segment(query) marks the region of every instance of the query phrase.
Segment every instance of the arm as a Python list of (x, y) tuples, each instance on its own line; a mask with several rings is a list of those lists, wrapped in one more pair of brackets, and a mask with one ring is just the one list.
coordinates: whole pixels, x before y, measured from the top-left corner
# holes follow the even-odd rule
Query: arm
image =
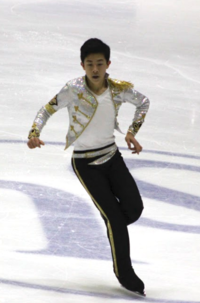
[(133, 151), (132, 153), (136, 153), (138, 154), (142, 151), (142, 147), (139, 143), (135, 138), (136, 135), (143, 123), (147, 112), (148, 112), (150, 101), (149, 103), (149, 99), (137, 91), (132, 89), (130, 89), (124, 92), (124, 100), (135, 105), (136, 109), (134, 117), (132, 123), (129, 127), (127, 134), (125, 138), (126, 141), (129, 149)]
[(29, 141), (27, 143), (28, 147), (31, 149), (38, 147), (39, 147), (40, 149), (41, 145), (45, 145), (43, 141), (39, 139), (40, 135), (40, 134), (44, 126), (50, 117), (53, 113), (51, 114), (47, 111), (46, 107), (49, 103), (44, 107), (42, 107), (38, 112), (34, 120), (34, 122), (28, 136)]
[(59, 93), (59, 94), (55, 96), (52, 100), (39, 110), (35, 118), (31, 129), (28, 137), (29, 141), (27, 143), (28, 147), (32, 149), (37, 147), (41, 148), (41, 145), (45, 145), (43, 141), (39, 138), (42, 130), (45, 125), (50, 117), (57, 111), (62, 108), (66, 107), (69, 104), (70, 100), (69, 96), (70, 92), (68, 85), (65, 85)]

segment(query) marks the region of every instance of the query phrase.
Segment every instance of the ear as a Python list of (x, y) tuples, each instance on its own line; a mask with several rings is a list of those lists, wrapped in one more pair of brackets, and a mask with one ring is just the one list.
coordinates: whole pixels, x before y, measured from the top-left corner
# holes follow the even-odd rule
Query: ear
[(82, 61), (80, 64), (85, 71), (84, 63)]
[(107, 69), (108, 69), (111, 63), (110, 59), (107, 64)]

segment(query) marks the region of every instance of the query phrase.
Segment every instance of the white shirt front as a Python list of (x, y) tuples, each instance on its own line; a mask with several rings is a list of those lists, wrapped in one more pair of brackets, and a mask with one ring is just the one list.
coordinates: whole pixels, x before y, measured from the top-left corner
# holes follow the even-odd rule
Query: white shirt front
[(97, 95), (92, 92), (96, 99), (97, 99), (98, 105), (96, 112), (94, 116), (89, 124), (79, 138), (75, 142), (75, 146), (74, 150), (78, 151), (79, 150), (84, 150), (95, 149), (100, 148), (113, 143), (115, 139), (114, 135), (115, 115), (115, 111), (114, 104), (112, 99), (111, 92), (109, 88), (100, 95)]

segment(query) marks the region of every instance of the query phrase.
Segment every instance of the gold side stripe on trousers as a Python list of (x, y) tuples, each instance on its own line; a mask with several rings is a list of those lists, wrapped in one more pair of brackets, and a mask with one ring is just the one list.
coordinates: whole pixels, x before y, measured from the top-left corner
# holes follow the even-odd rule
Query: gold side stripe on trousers
[(76, 168), (75, 161), (73, 157), (73, 165), (76, 173), (80, 181), (85, 189), (88, 193), (91, 198), (94, 202), (97, 207), (101, 213), (106, 219), (107, 221), (107, 225), (111, 247), (113, 258), (114, 265), (115, 271), (116, 276), (119, 277), (119, 275), (118, 271), (116, 255), (114, 241), (112, 229), (109, 221), (106, 215), (95, 199), (93, 197), (86, 186), (81, 177), (77, 169)]

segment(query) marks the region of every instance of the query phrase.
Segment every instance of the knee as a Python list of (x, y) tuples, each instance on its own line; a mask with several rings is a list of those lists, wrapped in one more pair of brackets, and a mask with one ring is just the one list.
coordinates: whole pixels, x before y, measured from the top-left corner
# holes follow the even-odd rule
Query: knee
[(144, 207), (142, 204), (141, 206), (136, 208), (129, 214), (128, 219), (127, 225), (131, 224), (137, 221), (140, 217), (144, 208)]

